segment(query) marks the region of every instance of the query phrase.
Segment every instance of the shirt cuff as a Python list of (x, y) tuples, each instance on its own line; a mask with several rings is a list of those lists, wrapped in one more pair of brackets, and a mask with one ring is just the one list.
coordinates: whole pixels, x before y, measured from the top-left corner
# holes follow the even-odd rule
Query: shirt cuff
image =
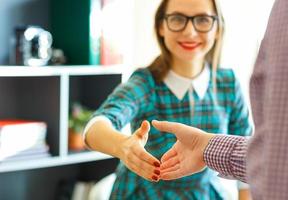
[(250, 188), (249, 184), (239, 181), (237, 181), (237, 186), (239, 190), (244, 189), (249, 189)]
[[(210, 140), (204, 152), (204, 160), (208, 167), (220, 173), (220, 177), (228, 179), (236, 179), (240, 177), (234, 175), (240, 172), (244, 172), (240, 174), (243, 176), (239, 179), (244, 180), (243, 177), (245, 173), (245, 164), (247, 164), (243, 162), (243, 154), (242, 154), (245, 150), (244, 145), (242, 150), (241, 148), (238, 154), (238, 147), (236, 147), (246, 139), (240, 136), (222, 135), (218, 135)], [(235, 164), (240, 168), (234, 169)], [(234, 163), (234, 161), (238, 162), (240, 159), (240, 163)], [(239, 172), (235, 171), (239, 169)]]
[(98, 115), (100, 116), (96, 116), (89, 120), (85, 127), (83, 132), (82, 137), (84, 144), (87, 149), (92, 150), (92, 149), (88, 144), (86, 140), (86, 136), (88, 131), (96, 121), (103, 120), (107, 121), (108, 122), (112, 125), (112, 122), (107, 117), (103, 115)]

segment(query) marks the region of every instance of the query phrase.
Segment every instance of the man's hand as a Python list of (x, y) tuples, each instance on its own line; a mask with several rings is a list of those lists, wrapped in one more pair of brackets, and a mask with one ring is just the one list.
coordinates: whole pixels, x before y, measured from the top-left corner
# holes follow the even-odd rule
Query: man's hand
[(170, 150), (169, 150), (162, 156), (161, 161), (161, 173), (160, 178), (166, 180), (170, 180), (179, 178), (193, 174), (202, 171), (206, 166), (205, 162), (203, 157), (204, 151), (210, 140), (215, 135), (207, 133), (199, 129), (178, 123), (173, 122), (161, 121), (152, 120), (152, 125), (160, 131), (172, 133), (177, 137), (177, 141)]

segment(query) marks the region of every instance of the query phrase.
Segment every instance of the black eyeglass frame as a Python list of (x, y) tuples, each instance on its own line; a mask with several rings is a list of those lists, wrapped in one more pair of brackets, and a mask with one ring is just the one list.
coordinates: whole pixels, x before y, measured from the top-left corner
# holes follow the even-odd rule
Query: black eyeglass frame
[[(173, 32), (180, 32), (184, 30), (187, 26), (188, 22), (191, 21), (193, 26), (196, 31), (202, 33), (206, 33), (210, 31), (213, 27), (215, 23), (218, 19), (218, 17), (213, 15), (202, 15), (188, 16), (181, 14), (166, 14), (164, 17), (164, 19), (166, 22), (168, 29)], [(195, 18), (197, 18), (198, 17), (208, 17), (212, 19), (212, 24), (209, 30), (205, 31), (198, 30), (197, 27), (194, 25), (195, 21), (194, 23)], [(182, 29), (176, 30), (171, 29), (171, 27), (169, 25), (168, 21), (169, 17), (174, 16), (178, 16), (176, 15), (181, 16), (186, 18), (186, 22)]]

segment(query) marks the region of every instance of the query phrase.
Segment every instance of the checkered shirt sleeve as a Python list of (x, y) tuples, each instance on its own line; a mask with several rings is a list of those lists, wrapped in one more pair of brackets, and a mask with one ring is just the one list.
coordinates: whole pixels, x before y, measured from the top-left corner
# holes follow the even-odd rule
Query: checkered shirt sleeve
[(221, 177), (228, 178), (237, 179), (246, 182), (246, 160), (247, 142), (247, 138), (236, 136), (218, 135), (213, 138), (210, 141), (204, 152), (204, 159), (207, 166), (219, 172)]

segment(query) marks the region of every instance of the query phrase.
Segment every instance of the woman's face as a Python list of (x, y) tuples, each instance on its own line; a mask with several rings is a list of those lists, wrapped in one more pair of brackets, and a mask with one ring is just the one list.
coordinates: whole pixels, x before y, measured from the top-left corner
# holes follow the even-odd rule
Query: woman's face
[[(177, 28), (177, 23), (181, 25), (185, 19), (185, 16), (197, 16), (201, 15), (216, 16), (214, 6), (212, 0), (169, 0), (167, 7), (166, 14), (174, 16), (167, 19), (163, 21), (163, 23), (159, 31), (160, 35), (164, 38), (164, 42), (167, 48), (171, 53), (174, 59), (178, 60), (191, 62), (195, 59), (204, 59), (206, 55), (213, 46), (217, 35), (217, 21), (214, 21), (213, 25), (210, 31), (206, 32), (201, 32), (197, 31), (193, 25), (191, 20), (189, 20), (186, 26), (183, 30), (175, 32), (171, 30), (171, 25), (176, 25), (172, 28)], [(194, 24), (198, 23), (198, 28), (202, 26), (207, 26), (207, 24), (212, 22), (206, 21), (206, 17), (202, 18), (201, 17), (196, 20), (194, 17)], [(170, 26), (167, 25), (167, 20), (170, 20)], [(176, 16), (173, 14), (177, 14)]]

